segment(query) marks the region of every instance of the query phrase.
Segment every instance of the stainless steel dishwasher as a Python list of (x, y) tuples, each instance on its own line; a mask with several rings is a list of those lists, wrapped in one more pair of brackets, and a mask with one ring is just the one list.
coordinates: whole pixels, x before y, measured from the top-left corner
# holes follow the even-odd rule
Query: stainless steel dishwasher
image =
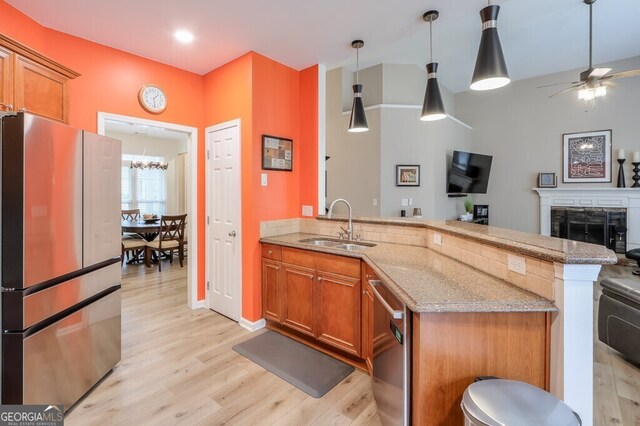
[(373, 315), (373, 394), (377, 404), (379, 416), (383, 425), (411, 425), (411, 413), (410, 409), (411, 399), (410, 391), (411, 381), (411, 318), (410, 311), (381, 280), (370, 280), (369, 283), (373, 291), (374, 298)]

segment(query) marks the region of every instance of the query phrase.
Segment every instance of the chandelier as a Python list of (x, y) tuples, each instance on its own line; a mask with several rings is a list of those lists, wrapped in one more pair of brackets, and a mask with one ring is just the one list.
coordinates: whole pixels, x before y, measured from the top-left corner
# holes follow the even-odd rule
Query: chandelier
[(131, 161), (130, 169), (139, 169), (146, 170), (144, 169), (153, 170), (167, 170), (168, 166), (168, 163), (161, 161), (155, 161), (135, 160), (137, 161)]

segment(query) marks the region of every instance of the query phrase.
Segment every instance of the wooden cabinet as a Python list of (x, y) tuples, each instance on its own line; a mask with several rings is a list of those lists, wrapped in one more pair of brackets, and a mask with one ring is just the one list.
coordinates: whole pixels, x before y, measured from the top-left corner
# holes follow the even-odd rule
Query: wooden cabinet
[(282, 308), (282, 324), (307, 335), (315, 337), (314, 297), (314, 285), (316, 280), (315, 273), (313, 269), (287, 264), (283, 264), (282, 287), (283, 291)]
[(361, 301), (360, 288), (360, 278), (347, 277), (319, 271), (317, 275), (316, 298), (316, 338), (321, 341), (355, 355), (361, 355), (361, 334), (360, 305)]
[(263, 314), (267, 319), (279, 322), (281, 322), (281, 301), (282, 295), (280, 275), (281, 265), (280, 263), (264, 258), (262, 268), (262, 304)]
[(343, 353), (358, 357), (361, 355), (361, 281), (360, 277), (361, 261), (357, 259), (309, 251), (263, 244), (262, 306), (264, 315), (269, 325), (292, 331), (308, 338), (324, 347), (339, 349)]
[(0, 109), (6, 111), (26, 111), (47, 118), (62, 122), (67, 123), (69, 114), (68, 83), (70, 79), (76, 78), (80, 75), (73, 71), (20, 43), (0, 34)]
[(368, 370), (372, 373), (373, 365), (373, 314), (374, 296), (369, 281), (378, 279), (369, 266), (363, 263), (363, 275), (366, 279), (362, 285), (363, 287), (361, 302), (362, 318), (362, 357), (365, 361)]

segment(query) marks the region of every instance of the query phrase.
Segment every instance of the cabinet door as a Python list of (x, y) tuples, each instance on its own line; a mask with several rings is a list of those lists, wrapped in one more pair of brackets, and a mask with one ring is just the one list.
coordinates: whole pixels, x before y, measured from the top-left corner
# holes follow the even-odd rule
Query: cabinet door
[(262, 274), (262, 302), (263, 316), (267, 319), (280, 323), (282, 321), (281, 312), (281, 308), (282, 296), (280, 275), (281, 263), (267, 259), (263, 259)]
[(67, 78), (56, 72), (16, 54), (14, 72), (14, 97), (15, 109), (19, 111), (23, 108), (28, 112), (66, 123), (68, 119), (67, 90)]
[(370, 285), (367, 282), (362, 284), (364, 290), (362, 293), (362, 357), (365, 361), (370, 372), (372, 371), (373, 335), (373, 308), (374, 298), (373, 293), (370, 289)]
[(283, 296), (282, 317), (282, 323), (291, 328), (307, 335), (314, 336), (314, 330), (313, 290), (315, 283), (315, 275), (313, 269), (285, 264), (283, 264), (281, 277), (282, 281)]
[(316, 336), (318, 340), (350, 353), (360, 356), (361, 352), (361, 323), (360, 319), (361, 289), (361, 283), (359, 279), (342, 276), (320, 271), (318, 271), (317, 284), (315, 295), (315, 306), (317, 311)]
[(14, 54), (9, 50), (0, 47), (0, 111), (9, 111), (13, 110), (13, 93), (12, 89), (13, 85), (13, 77), (12, 62)]

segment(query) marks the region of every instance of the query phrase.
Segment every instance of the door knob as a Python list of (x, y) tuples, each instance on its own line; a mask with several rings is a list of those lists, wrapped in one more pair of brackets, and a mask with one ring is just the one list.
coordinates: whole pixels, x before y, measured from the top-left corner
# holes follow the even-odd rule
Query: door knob
[(236, 232), (234, 231), (230, 231), (228, 235), (231, 237), (235, 237), (236, 236)]

